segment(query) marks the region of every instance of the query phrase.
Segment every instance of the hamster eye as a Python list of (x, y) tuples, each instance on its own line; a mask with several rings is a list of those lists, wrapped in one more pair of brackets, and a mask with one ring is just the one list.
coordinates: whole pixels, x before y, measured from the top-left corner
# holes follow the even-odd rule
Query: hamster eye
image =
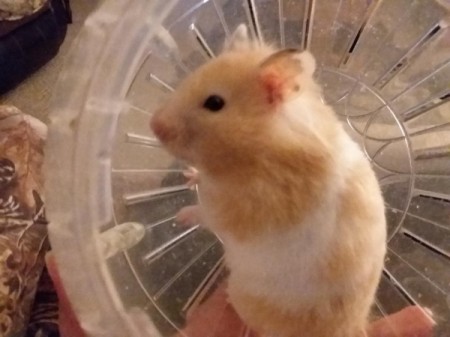
[(224, 99), (221, 97), (217, 95), (210, 95), (205, 101), (203, 105), (203, 107), (211, 111), (212, 112), (217, 112), (221, 110), (224, 107), (225, 103)]

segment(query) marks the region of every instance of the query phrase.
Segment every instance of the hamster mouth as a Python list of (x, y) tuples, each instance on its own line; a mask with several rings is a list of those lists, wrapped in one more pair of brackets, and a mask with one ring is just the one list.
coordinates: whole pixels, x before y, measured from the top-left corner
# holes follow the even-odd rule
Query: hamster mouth
[(189, 152), (187, 148), (187, 143), (186, 139), (185, 134), (182, 129), (177, 128), (177, 126), (167, 122), (164, 118), (161, 118), (159, 114), (155, 114), (150, 120), (150, 128), (153, 132), (156, 137), (161, 143), (166, 151), (179, 159), (189, 161)]

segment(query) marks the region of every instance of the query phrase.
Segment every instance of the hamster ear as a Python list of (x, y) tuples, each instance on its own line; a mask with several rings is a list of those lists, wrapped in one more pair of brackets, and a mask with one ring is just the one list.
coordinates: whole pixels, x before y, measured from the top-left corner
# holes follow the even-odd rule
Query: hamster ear
[(315, 61), (313, 56), (308, 52), (301, 52), (296, 49), (284, 49), (273, 54), (266, 58), (259, 66), (259, 79), (267, 93), (268, 104), (277, 104), (290, 99), (298, 95), (302, 85), (299, 80), (303, 76), (312, 77), (315, 69)]
[(302, 63), (303, 70), (305, 74), (312, 77), (316, 69), (316, 61), (314, 57), (308, 50), (299, 53), (299, 57)]
[(248, 49), (250, 48), (252, 43), (249, 34), (247, 26), (244, 24), (239, 24), (235, 31), (233, 33), (229, 40), (225, 42), (225, 50), (243, 50)]

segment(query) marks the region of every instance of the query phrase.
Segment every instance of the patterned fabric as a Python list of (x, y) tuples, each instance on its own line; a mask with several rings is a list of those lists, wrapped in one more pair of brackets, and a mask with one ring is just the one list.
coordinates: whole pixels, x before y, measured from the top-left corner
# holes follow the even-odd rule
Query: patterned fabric
[(0, 20), (16, 20), (26, 16), (28, 16), (36, 12), (46, 5), (49, 0), (0, 0)]
[(38, 286), (34, 304), (31, 313), (26, 336), (29, 337), (59, 337), (58, 318), (58, 298), (51, 279), (46, 268), (44, 268)]
[[(43, 160), (43, 148), (46, 135), (46, 126), (34, 118), (23, 114), (16, 108), (9, 106), (0, 106), (0, 333), (1, 337), (23, 336), (27, 328), (31, 308), (35, 298), (36, 290), (44, 265), (44, 255), (48, 249), (47, 228), (43, 198), (43, 179), (41, 171)], [(37, 316), (33, 315), (33, 325)], [(33, 336), (47, 336), (37, 334)]]

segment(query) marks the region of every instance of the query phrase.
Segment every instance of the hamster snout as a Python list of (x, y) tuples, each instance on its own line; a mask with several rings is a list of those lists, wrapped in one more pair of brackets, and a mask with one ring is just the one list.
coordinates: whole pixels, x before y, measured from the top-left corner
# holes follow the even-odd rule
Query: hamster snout
[(171, 129), (168, 125), (163, 122), (159, 116), (162, 113), (158, 110), (153, 116), (150, 121), (150, 127), (156, 136), (162, 143), (166, 143), (176, 138), (176, 135), (173, 129)]

